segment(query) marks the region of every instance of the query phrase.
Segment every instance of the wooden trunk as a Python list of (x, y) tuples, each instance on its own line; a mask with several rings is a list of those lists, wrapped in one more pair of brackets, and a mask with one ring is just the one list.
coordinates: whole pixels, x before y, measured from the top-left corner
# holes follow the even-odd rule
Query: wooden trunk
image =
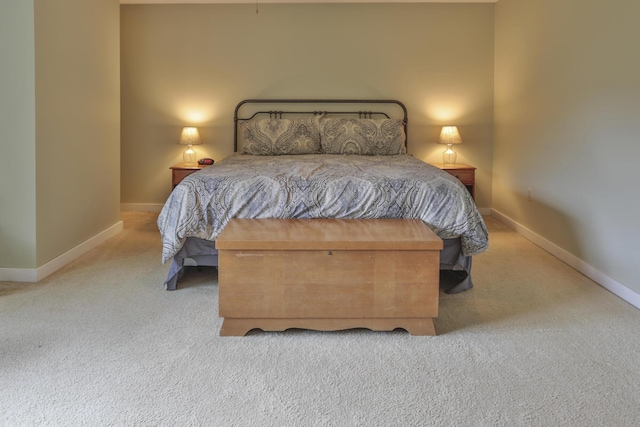
[(232, 219), (215, 242), (219, 253), (219, 315), (224, 318), (220, 335), (243, 335), (255, 327), (267, 331), (301, 328), (319, 330), (337, 330), (361, 327), (377, 330), (405, 329), (415, 335), (436, 335), (432, 320), (438, 313), (439, 271), (439, 253), (443, 243), (422, 221), (386, 219), (376, 220), (304, 219)]

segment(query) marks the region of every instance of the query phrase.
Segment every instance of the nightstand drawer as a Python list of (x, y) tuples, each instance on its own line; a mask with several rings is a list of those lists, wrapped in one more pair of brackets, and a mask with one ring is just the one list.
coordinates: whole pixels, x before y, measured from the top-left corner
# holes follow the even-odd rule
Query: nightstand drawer
[(207, 166), (201, 165), (194, 165), (182, 163), (169, 167), (172, 171), (172, 187), (175, 188), (183, 179), (191, 174), (196, 172)]
[(190, 170), (174, 169), (173, 172), (173, 185), (177, 185), (180, 182), (187, 176), (197, 171), (198, 170)]
[(469, 185), (474, 184), (475, 179), (473, 170), (449, 170), (448, 172), (452, 175), (459, 179), (463, 184), (467, 184)]
[(475, 200), (475, 172), (476, 168), (467, 164), (463, 164), (461, 163), (453, 165), (438, 164), (434, 163), (432, 165), (452, 175), (462, 182), (469, 191)]

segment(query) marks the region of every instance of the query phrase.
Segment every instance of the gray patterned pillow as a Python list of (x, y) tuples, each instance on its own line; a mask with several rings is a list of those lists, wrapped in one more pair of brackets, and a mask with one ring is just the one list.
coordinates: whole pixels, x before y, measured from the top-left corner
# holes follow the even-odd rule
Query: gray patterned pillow
[(265, 119), (242, 121), (240, 125), (243, 138), (243, 154), (262, 155), (311, 154), (320, 153), (320, 138), (318, 118), (299, 118), (297, 119)]
[(324, 153), (331, 154), (389, 155), (406, 154), (404, 123), (398, 119), (357, 119), (335, 118), (321, 118), (320, 126), (321, 147)]

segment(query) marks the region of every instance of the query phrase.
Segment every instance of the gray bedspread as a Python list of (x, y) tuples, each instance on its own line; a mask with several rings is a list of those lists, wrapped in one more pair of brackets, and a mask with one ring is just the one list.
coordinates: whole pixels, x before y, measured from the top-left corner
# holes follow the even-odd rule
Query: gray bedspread
[(231, 218), (420, 218), (442, 239), (461, 237), (462, 251), (465, 256), (473, 256), (488, 249), (488, 233), (482, 217), (468, 191), (455, 177), (408, 155), (380, 156), (336, 155), (321, 154), (312, 155), (258, 156), (236, 154), (187, 177), (175, 188), (164, 205), (157, 222), (163, 242), (162, 263), (168, 262), (181, 248), (188, 236), (214, 241)]

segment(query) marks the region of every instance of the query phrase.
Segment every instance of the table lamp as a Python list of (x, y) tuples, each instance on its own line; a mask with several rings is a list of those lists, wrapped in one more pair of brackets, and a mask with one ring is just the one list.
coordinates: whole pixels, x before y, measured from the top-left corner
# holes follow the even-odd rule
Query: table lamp
[(452, 144), (458, 144), (462, 143), (462, 139), (456, 126), (443, 126), (440, 134), (439, 143), (447, 145), (447, 149), (443, 152), (443, 161), (445, 165), (454, 165), (456, 162), (457, 154), (452, 148)]
[(183, 160), (185, 164), (192, 165), (196, 165), (196, 152), (192, 149), (192, 145), (198, 145), (202, 143), (199, 135), (198, 128), (194, 127), (184, 127), (183, 129), (178, 143), (181, 145), (188, 145), (187, 149), (183, 155)]

